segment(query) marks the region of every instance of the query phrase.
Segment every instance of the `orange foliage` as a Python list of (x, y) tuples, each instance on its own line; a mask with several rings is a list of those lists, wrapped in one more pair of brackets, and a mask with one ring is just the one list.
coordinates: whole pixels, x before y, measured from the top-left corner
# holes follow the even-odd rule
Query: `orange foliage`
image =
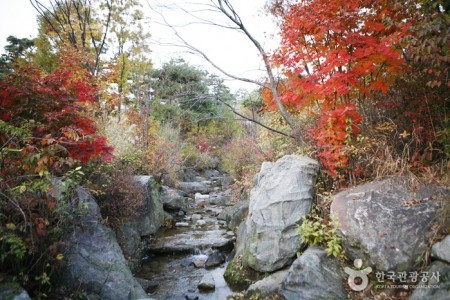
[[(358, 132), (355, 128), (362, 118), (355, 107), (375, 93), (386, 93), (396, 77), (408, 70), (399, 43), (408, 34), (412, 24), (412, 8), (410, 3), (384, 0), (351, 0), (343, 2), (336, 0), (326, 1), (312, 0), (291, 2), (275, 1), (275, 15), (281, 16), (281, 45), (273, 56), (273, 60), (282, 70), (286, 77), (281, 94), (281, 100), (290, 107), (302, 108), (314, 105), (320, 116), (313, 137), (318, 150), (318, 156), (331, 175), (336, 177), (339, 170), (344, 170), (348, 163), (347, 144)], [(268, 108), (274, 108), (273, 97), (266, 93), (263, 98)], [(353, 130), (347, 130), (350, 123)]]

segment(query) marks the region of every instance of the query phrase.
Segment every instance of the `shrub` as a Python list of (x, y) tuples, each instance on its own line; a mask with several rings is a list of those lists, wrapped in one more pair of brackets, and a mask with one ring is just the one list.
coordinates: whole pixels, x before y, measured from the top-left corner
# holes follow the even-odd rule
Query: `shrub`
[(304, 218), (301, 225), (298, 228), (298, 232), (301, 236), (302, 242), (306, 243), (311, 246), (316, 245), (324, 247), (328, 256), (343, 257), (344, 255), (343, 249), (341, 245), (341, 239), (338, 234), (336, 230), (336, 222), (337, 221), (333, 220), (326, 222), (320, 217), (313, 213), (308, 216), (308, 218)]

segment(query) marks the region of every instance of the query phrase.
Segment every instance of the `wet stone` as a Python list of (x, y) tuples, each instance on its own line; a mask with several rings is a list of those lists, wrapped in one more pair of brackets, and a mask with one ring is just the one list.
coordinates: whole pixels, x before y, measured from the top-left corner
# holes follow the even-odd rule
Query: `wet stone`
[(209, 268), (217, 266), (225, 262), (226, 258), (224, 254), (218, 251), (214, 251), (208, 258), (205, 263), (205, 267)]
[(202, 290), (214, 290), (215, 288), (215, 282), (214, 277), (210, 274), (208, 273), (203, 276), (199, 284), (198, 283), (198, 288)]
[(193, 263), (194, 267), (199, 268), (203, 268), (205, 265), (205, 261), (200, 259), (196, 259), (198, 260), (194, 260)]

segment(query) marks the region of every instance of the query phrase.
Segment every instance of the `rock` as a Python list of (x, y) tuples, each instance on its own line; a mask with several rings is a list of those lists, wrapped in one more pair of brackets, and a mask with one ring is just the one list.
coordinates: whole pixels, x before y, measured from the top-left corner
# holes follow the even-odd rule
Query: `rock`
[(166, 212), (164, 212), (164, 225), (167, 227), (172, 227), (174, 224), (174, 217), (170, 214)]
[(162, 203), (160, 199), (159, 194), (158, 188), (156, 183), (152, 176), (134, 176), (134, 180), (143, 188), (143, 192), (145, 197), (145, 203), (142, 208), (142, 212), (140, 217), (135, 220), (136, 225), (141, 236), (149, 235), (154, 233), (163, 225), (164, 219), (164, 212)]
[(216, 195), (215, 197), (211, 197), (210, 199), (210, 203), (219, 206), (226, 206), (230, 205), (231, 196), (227, 195)]
[(211, 189), (210, 188), (205, 182), (180, 182), (178, 186), (180, 190), (181, 190), (191, 195), (195, 194), (196, 193), (206, 194), (210, 192)]
[(194, 214), (191, 216), (191, 220), (194, 221), (196, 221), (202, 219), (202, 216), (199, 214)]
[(331, 207), (331, 214), (337, 216), (338, 230), (343, 234), (343, 247), (351, 260), (362, 259), (365, 265), (375, 266), (376, 270), (389, 271), (415, 271), (416, 260), (426, 249), (428, 239), (432, 233), (430, 229), (440, 209), (440, 200), (448, 199), (449, 190), (430, 185), (420, 185), (416, 192), (411, 191), (406, 178), (397, 177), (376, 181), (359, 186), (355, 188), (346, 190), (335, 195)]
[(235, 205), (228, 207), (225, 208), (217, 217), (218, 220), (225, 220), (226, 224), (229, 229), (234, 230), (241, 223), (248, 212), (249, 205), (247, 201), (240, 201), (235, 204)]
[(204, 171), (204, 176), (209, 179), (212, 179), (212, 177), (216, 177), (220, 176), (220, 172), (217, 170), (214, 169), (210, 170), (212, 169), (208, 169)]
[(319, 164), (313, 159), (288, 154), (274, 163), (263, 163), (260, 173), (255, 176), (253, 189), (251, 195), (249, 207), (249, 213), (246, 219), (244, 236), (239, 239), (245, 243), (240, 249), (244, 249), (242, 263), (246, 267), (250, 267), (257, 271), (264, 272), (271, 272), (279, 269), (289, 264), (294, 260), (301, 238), (297, 231), (297, 225), (303, 217), (309, 214), (311, 210)]
[(196, 224), (200, 226), (204, 226), (206, 223), (206, 221), (204, 220), (198, 220), (197, 219)]
[(116, 232), (119, 242), (127, 256), (140, 260), (141, 256), (139, 252), (141, 237), (153, 234), (164, 224), (164, 213), (163, 206), (160, 200), (157, 185), (152, 176), (134, 176), (134, 180), (141, 189), (144, 196), (144, 202), (139, 210), (140, 214), (125, 222), (118, 228)]
[(254, 294), (258, 294), (263, 297), (268, 297), (276, 293), (279, 289), (282, 283), (288, 275), (288, 270), (281, 270), (270, 275), (250, 285), (246, 292), (246, 296), (249, 297)]
[(146, 293), (150, 293), (155, 290), (158, 286), (158, 285), (149, 280), (141, 278), (135, 277), (135, 278), (137, 281), (145, 291)]
[(287, 300), (305, 300), (328, 299), (347, 299), (347, 294), (343, 284), (344, 278), (344, 273), (337, 260), (327, 256), (325, 251), (316, 247), (310, 247), (298, 258), (294, 262), (289, 270), (287, 275), (281, 286), (279, 293)]
[(219, 265), (225, 262), (226, 258), (224, 254), (219, 251), (214, 251), (210, 256), (209, 254), (208, 258), (205, 263), (205, 267), (208, 268), (214, 267)]
[(160, 198), (162, 203), (165, 210), (170, 211), (178, 211), (181, 209), (183, 209), (191, 204), (195, 202), (191, 199), (193, 198), (188, 198), (188, 194), (187, 193), (180, 190), (174, 189), (166, 186), (162, 186), (161, 189), (161, 194)]
[(221, 235), (225, 232), (222, 230), (208, 230), (206, 231), (199, 231), (195, 232), (195, 238), (193, 238), (193, 234), (188, 232), (186, 233), (180, 233), (169, 236), (157, 237), (153, 243), (148, 248), (149, 251), (155, 253), (185, 253), (187, 252), (192, 253), (196, 249), (205, 249), (210, 247), (215, 249), (230, 248), (234, 239)]
[(195, 268), (203, 268), (205, 265), (205, 260), (199, 259), (197, 259), (193, 261), (193, 264)]
[(175, 225), (177, 227), (188, 227), (189, 225), (189, 223), (187, 222), (176, 222)]
[(201, 201), (208, 200), (210, 198), (209, 194), (206, 194), (204, 195), (200, 193), (195, 193), (194, 197), (196, 201)]
[(441, 260), (445, 262), (450, 263), (450, 235), (447, 235), (443, 240), (434, 244), (431, 250), (431, 256), (436, 259)]
[(0, 284), (0, 299), (22, 300), (31, 300), (30, 296), (29, 295), (18, 283), (10, 281), (1, 281)]
[(213, 275), (209, 273), (206, 273), (202, 278), (199, 284), (198, 283), (198, 288), (202, 290), (214, 290), (215, 288), (215, 281)]
[(75, 289), (80, 289), (90, 293), (99, 295), (104, 299), (140, 299), (148, 297), (143, 289), (133, 276), (118, 244), (114, 232), (103, 223), (99, 208), (95, 200), (87, 191), (78, 186), (77, 193), (80, 205), (86, 208), (86, 213), (78, 217), (74, 221), (73, 230), (64, 238), (64, 242), (69, 245), (64, 254), (65, 258), (65, 263), (62, 270), (62, 281), (67, 285)]
[[(450, 287), (450, 265), (440, 261), (435, 261), (429, 265), (425, 271), (429, 274), (428, 278), (429, 278), (428, 282), (418, 282), (415, 284), (422, 285), (428, 285), (428, 288), (416, 288), (413, 293), (408, 300), (437, 300), (450, 299), (449, 295)], [(432, 274), (437, 274), (439, 271), (439, 280), (432, 278)]]

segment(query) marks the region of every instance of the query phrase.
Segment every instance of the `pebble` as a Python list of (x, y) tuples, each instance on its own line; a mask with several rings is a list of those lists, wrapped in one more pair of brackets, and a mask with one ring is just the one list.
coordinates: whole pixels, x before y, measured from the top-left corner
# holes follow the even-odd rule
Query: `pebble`
[(206, 221), (204, 220), (197, 220), (196, 224), (202, 226), (206, 224)]
[(205, 264), (205, 261), (203, 260), (197, 259), (199, 260), (195, 260), (194, 259), (193, 264), (196, 268), (203, 268)]
[(194, 221), (196, 221), (202, 219), (202, 216), (199, 214), (194, 214), (191, 216), (191, 220)]

